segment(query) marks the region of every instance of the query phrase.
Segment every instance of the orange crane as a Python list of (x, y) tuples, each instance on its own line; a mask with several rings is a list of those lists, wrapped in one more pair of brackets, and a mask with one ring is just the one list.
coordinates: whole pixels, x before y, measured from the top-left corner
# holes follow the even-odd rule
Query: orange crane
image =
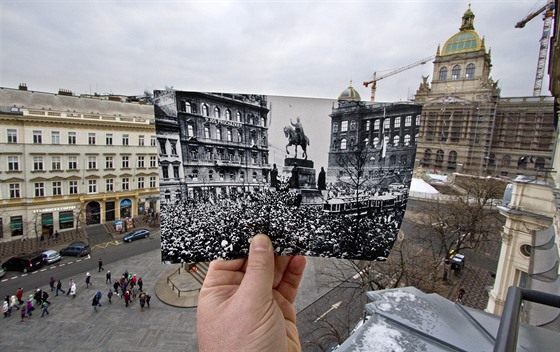
[(528, 22), (544, 11), (543, 18), (544, 22), (542, 36), (540, 40), (540, 44), (537, 68), (533, 92), (533, 96), (540, 96), (541, 94), (542, 85), (548, 52), (548, 45), (549, 45), (552, 22), (554, 15), (555, 7), (554, 0), (548, 0), (547, 4), (543, 6), (539, 9), (533, 12), (515, 25), (515, 28), (523, 28), (526, 24)]
[(434, 59), (435, 55), (426, 58), (408, 65), (401, 67), (379, 76), (376, 75), (376, 72), (374, 72), (372, 80), (363, 83), (364, 86), (367, 87), (372, 83), (371, 92), (371, 101), (375, 101), (376, 87), (377, 81), (391, 76), (417, 66), (422, 65)]

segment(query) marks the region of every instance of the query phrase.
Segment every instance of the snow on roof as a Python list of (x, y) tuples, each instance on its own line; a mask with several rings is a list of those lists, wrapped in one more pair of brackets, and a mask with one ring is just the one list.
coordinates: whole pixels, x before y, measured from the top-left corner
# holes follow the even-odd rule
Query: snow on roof
[(414, 192), (419, 193), (430, 193), (435, 194), (439, 193), (436, 189), (429, 184), (423, 180), (419, 178), (412, 178), (410, 189), (411, 194), (412, 193)]

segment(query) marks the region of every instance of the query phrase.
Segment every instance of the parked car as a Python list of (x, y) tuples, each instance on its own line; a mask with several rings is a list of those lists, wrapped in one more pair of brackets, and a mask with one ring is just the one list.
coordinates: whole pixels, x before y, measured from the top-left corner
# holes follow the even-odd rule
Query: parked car
[(36, 270), (42, 267), (44, 263), (43, 260), (42, 254), (33, 254), (15, 257), (12, 257), (2, 264), (2, 268), (9, 271), (21, 271), (25, 273)]
[(63, 256), (75, 256), (79, 257), (91, 253), (91, 249), (90, 245), (84, 242), (76, 242), (72, 243), (68, 246), (62, 249), (59, 253)]
[(47, 250), (42, 253), (44, 263), (48, 265), (58, 261), (61, 260), (61, 256), (59, 252), (55, 250)]
[(0, 278), (4, 276), (5, 275), (5, 271), (1, 266), (0, 268)]
[(137, 229), (124, 236), (123, 241), (126, 242), (131, 242), (138, 239), (150, 237), (150, 231), (145, 229)]

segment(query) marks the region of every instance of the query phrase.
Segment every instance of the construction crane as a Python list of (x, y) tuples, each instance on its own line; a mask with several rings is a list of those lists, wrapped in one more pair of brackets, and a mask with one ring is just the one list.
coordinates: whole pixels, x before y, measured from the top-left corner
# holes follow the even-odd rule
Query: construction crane
[(555, 7), (554, 0), (548, 0), (547, 4), (543, 6), (539, 9), (533, 12), (515, 25), (515, 28), (523, 28), (526, 24), (528, 22), (544, 11), (543, 18), (544, 22), (542, 36), (540, 40), (540, 44), (537, 68), (533, 92), (533, 96), (540, 96), (541, 94), (542, 85), (548, 52), (548, 45), (549, 45), (552, 22), (554, 15)]
[(422, 65), (434, 59), (435, 55), (431, 56), (403, 67), (398, 68), (382, 75), (377, 76), (375, 71), (372, 80), (363, 83), (364, 86), (367, 87), (372, 83), (371, 92), (371, 102), (375, 101), (376, 87), (377, 81), (407, 70), (417, 66)]

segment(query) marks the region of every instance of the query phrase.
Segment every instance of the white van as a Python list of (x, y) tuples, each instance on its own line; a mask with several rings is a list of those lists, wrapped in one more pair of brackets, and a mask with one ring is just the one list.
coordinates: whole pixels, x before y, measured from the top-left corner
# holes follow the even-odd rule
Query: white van
[(42, 253), (44, 263), (47, 264), (51, 264), (60, 260), (62, 258), (61, 257), (58, 251), (54, 250), (48, 250)]

